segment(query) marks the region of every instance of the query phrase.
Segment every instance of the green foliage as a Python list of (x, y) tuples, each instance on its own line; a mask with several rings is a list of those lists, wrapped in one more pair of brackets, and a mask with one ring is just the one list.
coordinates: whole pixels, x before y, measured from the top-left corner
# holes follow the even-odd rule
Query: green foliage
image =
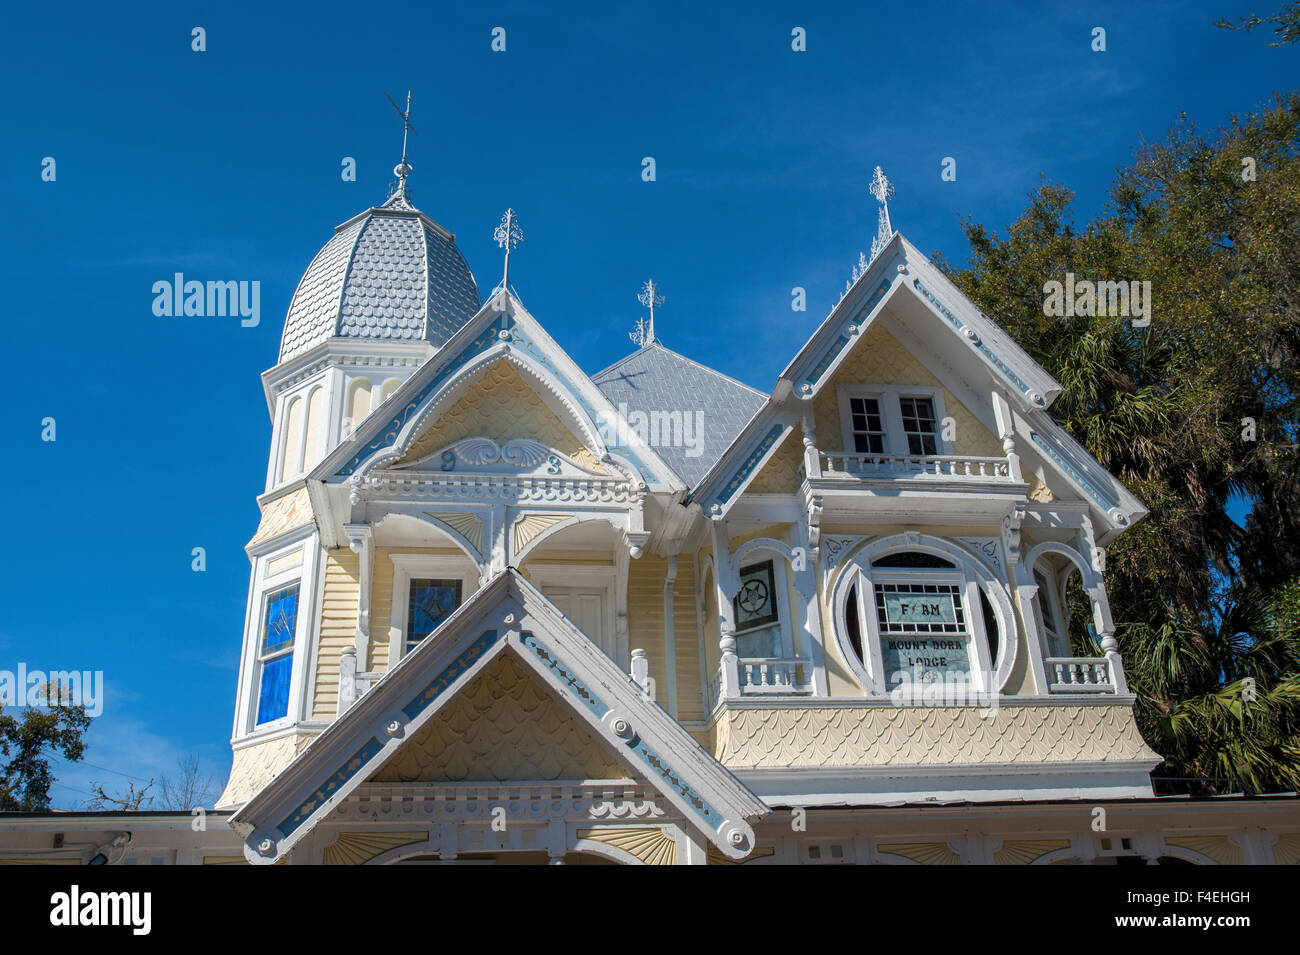
[[(54, 779), (50, 769), (47, 751), (59, 752), (68, 761), (81, 760), (84, 750), (83, 736), (91, 721), (83, 705), (71, 706), (59, 704), (48, 707), (31, 707), (24, 710), (19, 718), (0, 712), (0, 800), (0, 811), (34, 812), (48, 810), (50, 805), (49, 791)], [(52, 700), (59, 700), (59, 693), (47, 690)]]
[[(1051, 409), (1058, 421), (1146, 504), (1152, 513), (1108, 549), (1107, 586), (1145, 737), (1167, 760), (1161, 771), (1170, 776), (1196, 776), (1235, 780), (1253, 790), (1300, 789), (1300, 654), (1296, 624), (1300, 600), (1300, 488), (1297, 477), (1300, 400), (1300, 96), (1289, 94), (1207, 138), (1183, 117), (1163, 143), (1142, 145), (1131, 165), (1118, 171), (1107, 210), (1080, 232), (1070, 220), (1072, 193), (1060, 184), (1043, 183), (1003, 238), (976, 223), (965, 224), (972, 251), (967, 267), (946, 269), (954, 281), (1060, 381), (1064, 390)], [(1047, 317), (1044, 285), (1068, 272), (1080, 279), (1151, 281), (1153, 302), (1150, 327), (1136, 330), (1121, 316)], [(1228, 515), (1233, 498), (1249, 500), (1252, 510), (1244, 529)], [(1242, 438), (1252, 418), (1255, 439)]]
[(1265, 17), (1251, 15), (1234, 24), (1225, 19), (1214, 20), (1214, 25), (1222, 29), (1252, 31), (1260, 25), (1271, 24), (1278, 39), (1268, 45), (1273, 46), (1289, 45), (1300, 40), (1300, 0), (1285, 3), (1279, 12)]

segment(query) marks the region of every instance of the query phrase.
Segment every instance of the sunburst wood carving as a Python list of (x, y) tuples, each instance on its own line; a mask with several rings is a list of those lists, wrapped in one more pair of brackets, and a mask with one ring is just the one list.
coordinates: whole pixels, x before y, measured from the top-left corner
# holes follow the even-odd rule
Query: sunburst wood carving
[(883, 844), (878, 846), (879, 852), (900, 856), (924, 865), (960, 865), (960, 856), (945, 843), (901, 843), (899, 844)]
[(1006, 840), (994, 854), (994, 860), (996, 865), (1028, 865), (1051, 852), (1067, 848), (1071, 845), (1068, 840)]
[(461, 512), (424, 512), (429, 516), (451, 527), (459, 533), (481, 554), (483, 541), (483, 523), (481, 519), (471, 513)]
[(717, 846), (710, 845), (707, 850), (707, 865), (740, 865), (748, 863), (760, 858), (769, 857), (775, 855), (775, 848), (770, 846), (755, 848), (748, 857), (739, 860), (728, 858)]
[(1293, 833), (1280, 835), (1274, 847), (1274, 859), (1277, 864), (1290, 865), (1300, 864), (1300, 834)]
[(335, 841), (323, 851), (322, 861), (324, 865), (360, 865), (393, 848), (418, 842), (424, 842), (428, 837), (428, 833), (419, 831), (404, 831), (400, 832), (342, 832)]
[(578, 839), (585, 839), (614, 847), (628, 853), (647, 865), (676, 865), (676, 842), (661, 829), (654, 827), (607, 827), (603, 828), (578, 830)]
[(1239, 865), (1243, 864), (1242, 850), (1223, 835), (1182, 837), (1165, 837), (1166, 844), (1189, 849), (1224, 865)]
[(544, 531), (567, 519), (569, 515), (551, 515), (532, 514), (519, 517), (513, 525), (513, 552), (516, 556), (521, 553), (528, 543)]

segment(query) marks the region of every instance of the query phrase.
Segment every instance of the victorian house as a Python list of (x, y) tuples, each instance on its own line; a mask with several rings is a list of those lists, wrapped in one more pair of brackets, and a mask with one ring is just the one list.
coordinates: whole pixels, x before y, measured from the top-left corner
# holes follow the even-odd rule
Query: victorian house
[[(247, 547), (251, 576), (233, 721), (233, 770), (204, 831), (138, 818), (64, 817), (109, 861), (290, 863), (488, 862), (681, 864), (1291, 862), (1300, 861), (1300, 818), (1293, 801), (1156, 799), (1149, 774), (1160, 760), (1139, 734), (1104, 582), (1106, 547), (1146, 514), (1142, 504), (1050, 417), (1060, 386), (900, 234), (886, 227), (847, 292), (766, 392), (665, 347), (653, 328), (654, 286), (642, 297), (652, 314), (628, 357), (592, 375), (573, 362), (509, 281), (509, 255), (520, 235), (511, 212), (498, 233), (508, 264), (500, 285), (481, 289), (448, 230), (411, 204), (403, 168), (390, 199), (337, 226), (293, 293), (276, 362), (262, 380), (273, 430), (258, 527)], [(0, 825), (0, 857), (38, 857), (52, 823)]]

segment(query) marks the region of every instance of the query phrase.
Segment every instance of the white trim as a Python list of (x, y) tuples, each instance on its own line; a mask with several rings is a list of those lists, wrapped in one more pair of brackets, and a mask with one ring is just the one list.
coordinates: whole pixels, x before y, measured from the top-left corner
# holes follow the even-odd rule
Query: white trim
[(1150, 771), (1162, 761), (1158, 758), (1119, 760), (1057, 761), (1034, 763), (917, 764), (859, 767), (738, 768), (732, 771), (745, 786), (770, 805), (793, 806), (864, 806), (914, 803), (930, 805), (1003, 800), (1084, 800), (1152, 798)]
[(410, 582), (413, 578), (458, 579), (462, 582), (461, 606), (478, 590), (480, 582), (480, 569), (468, 556), (395, 553), (388, 555), (394, 566), (388, 642), (388, 669), (392, 669), (406, 654), (405, 639), (408, 620)]
[[(319, 570), (314, 534), (254, 558), (246, 620), (235, 727), (235, 739), (292, 728), (301, 720), (309, 695), (308, 686), (312, 678), (311, 665), (314, 655), (310, 651), (317, 619)], [(288, 705), (284, 717), (258, 724), (256, 700), (259, 686), (262, 633), (266, 602), (269, 595), (296, 583), (300, 587), (293, 645)], [(304, 555), (301, 563), (274, 574), (267, 574), (267, 564), (290, 554), (297, 549)]]

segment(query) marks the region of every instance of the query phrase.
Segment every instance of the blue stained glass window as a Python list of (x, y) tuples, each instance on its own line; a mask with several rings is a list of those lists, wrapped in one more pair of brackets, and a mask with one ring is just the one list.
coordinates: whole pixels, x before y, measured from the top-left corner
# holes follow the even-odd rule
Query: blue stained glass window
[(262, 663), (257, 716), (257, 724), (261, 724), (284, 717), (287, 713), (290, 679), (293, 656), (291, 652)]
[(454, 579), (412, 579), (410, 583), (406, 637), (406, 647), (408, 651), (435, 630), (461, 603), (462, 581)]
[(292, 644), (295, 633), (299, 588), (296, 584), (268, 596), (262, 654), (269, 654)]
[(287, 716), (299, 593), (299, 585), (295, 584), (267, 595), (262, 631), (263, 637), (259, 653), (259, 681), (257, 714), (256, 721), (258, 725)]

